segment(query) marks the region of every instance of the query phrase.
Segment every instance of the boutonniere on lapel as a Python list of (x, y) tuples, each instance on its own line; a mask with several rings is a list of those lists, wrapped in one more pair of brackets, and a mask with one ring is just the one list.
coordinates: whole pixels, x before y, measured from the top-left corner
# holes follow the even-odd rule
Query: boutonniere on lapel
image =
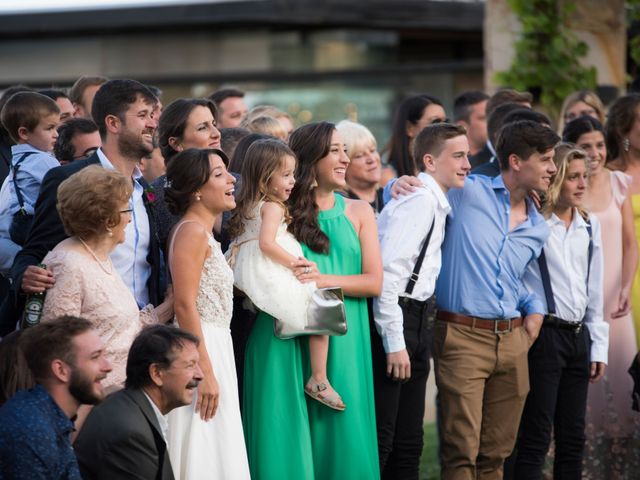
[(156, 193), (155, 195), (155, 190), (152, 185), (148, 185), (144, 190), (144, 197), (148, 205), (153, 205), (157, 198)]

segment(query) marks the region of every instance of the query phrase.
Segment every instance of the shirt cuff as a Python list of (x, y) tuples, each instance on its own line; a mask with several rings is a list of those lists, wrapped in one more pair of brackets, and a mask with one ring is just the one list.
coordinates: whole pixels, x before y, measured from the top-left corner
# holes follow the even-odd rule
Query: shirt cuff
[(587, 325), (592, 343), (590, 353), (590, 362), (600, 362), (606, 364), (608, 363), (608, 350), (609, 344), (608, 335), (609, 325), (604, 322), (599, 322), (596, 324), (587, 324)]
[(386, 353), (394, 353), (402, 350), (406, 348), (405, 343), (404, 336), (402, 332), (399, 334), (394, 334), (389, 336), (385, 336), (382, 338), (383, 342), (384, 349)]

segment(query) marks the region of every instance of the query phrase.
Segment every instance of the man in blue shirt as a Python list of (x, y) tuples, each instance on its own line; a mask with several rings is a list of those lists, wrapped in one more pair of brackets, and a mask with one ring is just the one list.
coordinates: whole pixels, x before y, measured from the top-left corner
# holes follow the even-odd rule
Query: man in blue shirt
[(438, 311), (434, 334), (435, 373), (440, 399), (442, 426), (442, 478), (461, 480), (481, 478), (502, 478), (502, 462), (512, 451), (522, 410), (529, 388), (527, 354), (541, 327), (544, 309), (541, 299), (525, 290), (521, 279), (528, 264), (539, 256), (541, 249), (549, 234), (549, 228), (529, 197), (530, 191), (546, 192), (557, 169), (553, 161), (554, 148), (560, 139), (552, 130), (535, 122), (524, 120), (505, 125), (497, 139), (496, 150), (503, 174), (494, 178), (473, 175), (466, 180), (464, 188), (449, 191), (448, 198), (452, 209), (442, 250), (442, 268), (436, 287)]
[(25, 331), (22, 338), (24, 353), (37, 384), (33, 389), (19, 391), (0, 408), (0, 479), (81, 480), (77, 461), (70, 443), (69, 435), (73, 430), (73, 422), (80, 404), (97, 404), (105, 397), (101, 382), (112, 369), (104, 354), (104, 345), (88, 320), (66, 316)]

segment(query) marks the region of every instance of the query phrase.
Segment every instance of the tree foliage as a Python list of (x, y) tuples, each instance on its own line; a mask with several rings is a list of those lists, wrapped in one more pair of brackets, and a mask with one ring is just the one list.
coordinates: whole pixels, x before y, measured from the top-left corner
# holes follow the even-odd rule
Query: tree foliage
[(594, 89), (596, 85), (596, 69), (592, 67), (584, 67), (579, 60), (585, 57), (588, 51), (588, 46), (577, 38), (566, 26), (569, 15), (576, 8), (573, 0), (506, 0), (522, 25), (522, 34), (514, 46), (515, 54), (510, 70), (496, 73), (496, 78), (499, 83), (520, 90), (540, 90), (540, 103), (548, 113), (556, 117), (566, 96), (579, 89)]

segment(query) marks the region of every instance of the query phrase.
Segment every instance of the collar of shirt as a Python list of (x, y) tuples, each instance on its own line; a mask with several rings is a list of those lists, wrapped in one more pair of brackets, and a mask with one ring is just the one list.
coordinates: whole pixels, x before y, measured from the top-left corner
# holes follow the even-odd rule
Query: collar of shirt
[[(11, 146), (12, 161), (19, 155), (24, 153), (31, 152), (41, 155), (45, 155), (56, 161), (57, 167), (59, 164), (51, 152), (46, 152), (38, 149), (29, 144), (19, 144)], [(51, 168), (51, 164), (47, 167)]]
[(70, 418), (66, 415), (43, 386), (38, 384), (32, 390), (33, 396), (40, 402), (49, 406), (50, 412), (53, 419), (56, 431), (59, 435), (67, 436), (74, 429), (74, 425)]
[[(546, 222), (546, 220), (538, 210), (533, 201), (527, 196), (525, 199), (527, 206), (527, 220), (517, 226), (514, 230), (531, 225), (531, 226), (535, 226), (542, 222)], [(504, 184), (504, 180), (502, 175), (499, 175), (490, 179), (493, 190), (503, 190), (503, 201), (510, 206), (510, 192)]]
[[(101, 164), (104, 168), (111, 169), (116, 169), (113, 165), (109, 160), (104, 153), (100, 147), (96, 151)], [(132, 174), (132, 178), (139, 184), (138, 180), (143, 176), (138, 166), (135, 166)]]
[(143, 390), (145, 396), (149, 402), (153, 410), (156, 417), (163, 437), (166, 444), (167, 440), (168, 428), (169, 428), (168, 421), (165, 415), (162, 414), (162, 413), (148, 394)]
[(491, 159), (489, 160), (492, 164), (497, 158), (497, 155), (495, 149), (490, 140), (487, 140), (486, 145), (492, 155)]
[[(150, 246), (150, 229), (149, 220), (143, 197), (144, 189), (139, 180), (142, 176), (140, 171), (136, 166), (132, 175), (135, 181), (133, 182), (134, 190), (131, 198), (132, 220), (125, 228), (125, 242), (117, 246), (110, 255), (114, 265), (126, 285), (134, 295), (139, 308), (142, 308), (149, 303), (149, 295), (147, 287), (147, 282), (151, 272), (151, 267), (146, 259)], [(103, 167), (109, 169), (114, 169), (112, 164), (105, 155), (100, 147), (96, 152)]]
[[(573, 208), (573, 216), (569, 229), (585, 228), (586, 230), (587, 224), (583, 217), (580, 213), (577, 208)], [(550, 227), (554, 227), (560, 225), (565, 228), (565, 222), (561, 219), (553, 212), (547, 222)]]
[(438, 202), (439, 207), (447, 213), (451, 210), (449, 202), (441, 187), (440, 187), (432, 176), (424, 172), (419, 172), (418, 178), (426, 188), (430, 189), (436, 198)]

